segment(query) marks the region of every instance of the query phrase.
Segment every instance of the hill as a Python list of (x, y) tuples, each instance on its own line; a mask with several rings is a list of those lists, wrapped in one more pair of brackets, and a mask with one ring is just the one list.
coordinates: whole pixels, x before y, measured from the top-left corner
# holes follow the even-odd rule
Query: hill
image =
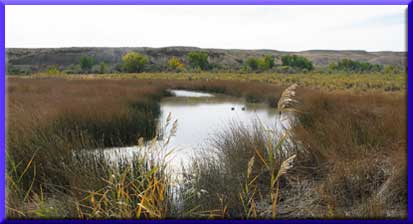
[(287, 52), (272, 50), (258, 50), (218, 49), (204, 49), (193, 47), (168, 47), (160, 48), (138, 47), (129, 48), (129, 47), (112, 48), (98, 47), (75, 47), (73, 48), (10, 48), (6, 49), (6, 59), (8, 68), (15, 68), (23, 70), (28, 70), (32, 72), (42, 71), (51, 66), (57, 66), (62, 70), (74, 68), (78, 65), (80, 57), (85, 55), (94, 57), (97, 63), (105, 62), (110, 69), (115, 69), (120, 64), (122, 55), (128, 52), (133, 51), (141, 53), (149, 57), (150, 61), (150, 70), (158, 71), (163, 69), (168, 59), (173, 56), (180, 57), (185, 63), (187, 60), (186, 55), (192, 51), (203, 51), (208, 53), (210, 62), (224, 69), (239, 69), (247, 58), (252, 57), (259, 57), (266, 54), (274, 56), (279, 63), (281, 55), (292, 54), (304, 56), (311, 60), (316, 66), (321, 67), (345, 58), (349, 59), (377, 64), (403, 66), (407, 65), (407, 52), (378, 52), (356, 51), (315, 50), (296, 52)]

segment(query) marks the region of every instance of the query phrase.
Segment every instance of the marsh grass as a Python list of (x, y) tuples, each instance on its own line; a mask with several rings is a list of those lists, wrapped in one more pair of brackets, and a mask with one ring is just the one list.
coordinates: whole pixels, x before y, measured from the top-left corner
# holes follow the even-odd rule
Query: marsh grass
[[(56, 78), (52, 79), (8, 79), (7, 151), (8, 183), (8, 217), (41, 217), (40, 211), (50, 213), (41, 205), (46, 205), (64, 216), (77, 217), (76, 201), (83, 196), (85, 192), (96, 190), (104, 187), (108, 184), (102, 180), (112, 172), (111, 167), (102, 153), (91, 154), (81, 153), (82, 150), (119, 146), (134, 145), (139, 137), (151, 138), (155, 136), (156, 122), (159, 112), (159, 101), (165, 92), (162, 87), (151, 86), (149, 82), (143, 82), (134, 83), (121, 81), (117, 82), (93, 80), (89, 81), (69, 80)], [(143, 163), (140, 161), (135, 161), (136, 166)], [(125, 161), (122, 166), (126, 166), (129, 162)], [(69, 200), (66, 204), (61, 200)]]
[[(289, 135), (285, 134), (280, 135), (276, 130), (269, 129), (257, 119), (252, 126), (240, 123), (232, 123), (227, 128), (215, 135), (212, 142), (213, 153), (204, 155), (193, 159), (193, 164), (186, 174), (184, 170), (185, 183), (182, 189), (184, 196), (184, 206), (188, 211), (192, 208), (198, 208), (192, 212), (207, 211), (220, 218), (263, 218), (266, 211), (258, 209), (258, 204), (268, 199), (270, 201), (269, 218), (276, 218), (279, 191), (281, 179), (291, 167), (296, 155), (291, 155), (285, 159), (280, 152), (290, 145), (283, 144)], [(295, 84), (285, 90), (281, 95), (278, 107), (280, 113), (289, 111), (293, 108)], [(277, 130), (283, 132), (289, 130)]]
[[(292, 135), (302, 150), (292, 149), (296, 154), (288, 156), (270, 152), (283, 150), (275, 144), (287, 141), (278, 135), (278, 141), (269, 141), (267, 129), (257, 126), (251, 128), (236, 123), (216, 135), (213, 142), (216, 152), (212, 155), (205, 155), (195, 158), (191, 173), (187, 173), (187, 192), (202, 192), (186, 201), (188, 209), (197, 205), (198, 211), (215, 211), (215, 217), (224, 218), (273, 218), (278, 217), (301, 218), (362, 218), (405, 217), (407, 204), (406, 165), (406, 134), (405, 97), (401, 95), (371, 93), (363, 94), (336, 92), (321, 92), (302, 88), (297, 90), (297, 98), (290, 99), (295, 96), (295, 86), (280, 95), (279, 111), (293, 111), (297, 117), (297, 125), (286, 135)], [(283, 162), (287, 164), (290, 159), (295, 159), (295, 165), (286, 177), (279, 176)]]
[(171, 115), (168, 115), (165, 129), (171, 130), (163, 137), (160, 145), (159, 142), (159, 132), (147, 145), (142, 138), (138, 139), (139, 154), (134, 156), (131, 161), (127, 160), (120, 160), (115, 166), (111, 166), (110, 176), (102, 179), (106, 184), (100, 189), (87, 192), (85, 197), (77, 203), (77, 209), (79, 213), (79, 218), (112, 218), (123, 219), (127, 218), (164, 219), (174, 215), (173, 198), (175, 193), (172, 186), (172, 175), (168, 173), (167, 166), (168, 157), (173, 152), (167, 149), (170, 140), (176, 131), (176, 121), (171, 124)]
[[(113, 218), (145, 218), (149, 219), (170, 217), (173, 213), (172, 199), (171, 176), (166, 169), (167, 157), (172, 153), (167, 151), (167, 146), (176, 129), (176, 123), (173, 123), (169, 135), (165, 135), (165, 140), (159, 145), (159, 136), (154, 137), (149, 144), (145, 144), (143, 139), (139, 138), (136, 145), (140, 148), (140, 152), (130, 159), (120, 159), (114, 163), (106, 158), (101, 151), (90, 152), (83, 149), (77, 149), (69, 155), (58, 155), (66, 156), (59, 166), (60, 170), (55, 173), (57, 180), (49, 176), (43, 177), (35, 174), (45, 172), (46, 166), (40, 170), (36, 164), (42, 164), (46, 161), (34, 161), (38, 153), (34, 153), (27, 164), (20, 161), (17, 165), (14, 159), (9, 159), (7, 176), (8, 186), (8, 198), (7, 209), (9, 218), (45, 218), (60, 217), (88, 219)], [(25, 184), (21, 181), (26, 177), (33, 182), (29, 185)], [(48, 172), (57, 166), (47, 166)], [(53, 197), (57, 197), (57, 204)], [(170, 125), (169, 120), (165, 124)]]
[[(276, 85), (272, 74), (240, 75), (227, 74), (223, 76), (227, 81), (215, 78), (215, 74), (184, 74), (176, 80), (166, 74), (141, 74), (115, 77), (109, 77), (129, 80), (105, 80), (106, 76), (96, 76), (7, 78), (7, 217), (13, 218), (67, 217), (72, 218), (164, 218), (169, 217), (200, 218), (404, 218), (407, 213), (407, 171), (406, 100), (402, 91), (406, 81), (398, 76), (387, 77), (371, 76), (343, 76), (319, 77), (315, 74), (302, 78), (296, 75), (275, 78), (284, 80), (282, 84), (299, 83), (293, 94), (281, 94), (285, 87)], [(274, 132), (256, 122), (255, 126), (249, 127), (242, 124), (233, 124), (217, 133), (211, 141), (214, 153), (201, 155), (194, 159), (193, 163), (183, 171), (183, 184), (178, 188), (182, 202), (177, 209), (172, 202), (175, 192), (171, 189), (173, 185), (161, 161), (136, 156), (133, 160), (120, 160), (115, 170), (102, 153), (78, 153), (80, 150), (133, 145), (142, 137), (150, 139), (159, 135), (154, 127), (159, 101), (169, 87), (226, 94), (245, 98), (255, 102), (266, 102), (274, 107), (297, 110), (297, 126), (285, 133), (274, 136)], [(291, 154), (276, 154), (291, 135), (297, 144), (291, 146)], [(356, 82), (348, 91), (341, 91), (343, 82)], [(389, 84), (400, 88), (393, 93), (384, 91)], [(292, 98), (299, 102), (287, 100), (282, 104), (282, 99)], [(296, 150), (297, 145), (305, 150)], [(244, 81), (235, 81), (241, 77)]]
[[(240, 81), (250, 83), (258, 82), (261, 83), (273, 84), (286, 87), (293, 84), (297, 84), (303, 87), (315, 89), (332, 91), (339, 90), (363, 92), (403, 92), (407, 89), (406, 81), (407, 73), (389, 74), (372, 73), (360, 74), (342, 73), (328, 74), (317, 72), (291, 74), (269, 73), (234, 73), (216, 72), (187, 73), (150, 73), (128, 74), (111, 74), (89, 75), (75, 74), (77, 75), (66, 75), (66, 78), (75, 79), (128, 79), (158, 80), (171, 81), (199, 81), (204, 83), (214, 81), (219, 81), (223, 82), (230, 81)], [(31, 77), (53, 77), (52, 75), (44, 74), (37, 74)]]
[[(320, 197), (321, 203), (328, 207), (334, 216), (343, 218), (350, 217), (370, 217), (374, 218), (391, 217), (404, 217), (406, 213), (406, 164), (407, 160), (406, 125), (406, 102), (404, 96), (374, 94), (356, 95), (339, 93), (329, 94), (302, 90), (298, 94), (305, 104), (301, 105), (300, 110), (305, 112), (298, 115), (301, 124), (295, 131), (297, 139), (305, 143), (309, 154), (302, 162), (313, 167), (318, 171), (311, 175), (317, 182), (316, 191)], [(388, 191), (384, 194), (378, 192)]]

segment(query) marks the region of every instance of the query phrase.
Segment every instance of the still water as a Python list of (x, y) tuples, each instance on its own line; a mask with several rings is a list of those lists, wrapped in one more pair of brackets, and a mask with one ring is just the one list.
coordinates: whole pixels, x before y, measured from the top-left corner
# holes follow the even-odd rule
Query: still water
[[(234, 123), (240, 123), (246, 126), (252, 125), (254, 121), (258, 121), (265, 126), (274, 130), (279, 130), (284, 126), (288, 126), (288, 120), (279, 118), (277, 113), (274, 108), (270, 108), (265, 104), (254, 104), (246, 103), (244, 99), (220, 95), (192, 91), (176, 90), (169, 90), (175, 95), (172, 97), (166, 97), (161, 102), (161, 108), (160, 127), (165, 126), (165, 122), (169, 113), (171, 118), (171, 123), (176, 120), (177, 124), (175, 135), (171, 137), (170, 142), (164, 147), (173, 151), (168, 159), (172, 165), (171, 169), (178, 168), (188, 163), (192, 157), (197, 155), (202, 150), (209, 150), (211, 140), (216, 134), (227, 128)], [(140, 147), (134, 146), (133, 147), (111, 148), (105, 149), (104, 153), (110, 160), (115, 161), (120, 158), (127, 159), (140, 152)], [(167, 128), (161, 128), (164, 139), (167, 137), (172, 125)]]

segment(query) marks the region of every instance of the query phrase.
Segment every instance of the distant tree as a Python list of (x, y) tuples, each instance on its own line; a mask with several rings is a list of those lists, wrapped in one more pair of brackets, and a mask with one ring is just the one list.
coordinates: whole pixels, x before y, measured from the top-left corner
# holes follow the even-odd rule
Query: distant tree
[(329, 64), (329, 68), (333, 70), (339, 71), (352, 72), (356, 73), (371, 72), (379, 72), (383, 70), (383, 66), (378, 64), (373, 64), (366, 62), (361, 62), (355, 61), (348, 59), (343, 59), (335, 63)]
[(330, 63), (328, 66), (328, 68), (330, 71), (337, 70), (337, 64), (335, 63)]
[(259, 67), (259, 59), (255, 58), (248, 58), (245, 63), (248, 69), (254, 71), (256, 71)]
[(32, 74), (31, 68), (26, 68), (22, 69), (18, 67), (13, 65), (7, 64), (6, 67), (6, 75), (28, 75)]
[(312, 62), (306, 58), (302, 56), (294, 55), (286, 55), (281, 57), (282, 65), (284, 66), (288, 66), (293, 68), (297, 68), (303, 70), (305, 69), (309, 71), (313, 69), (314, 68)]
[(127, 72), (131, 73), (136, 72), (143, 72), (147, 63), (149, 62), (148, 58), (145, 56), (135, 52), (130, 52), (126, 54), (122, 57), (123, 67), (123, 69)]
[(84, 72), (89, 72), (92, 68), (95, 62), (94, 58), (90, 56), (82, 56), (80, 59), (80, 67), (83, 73)]
[(169, 59), (167, 64), (169, 69), (176, 71), (181, 71), (185, 68), (185, 64), (178, 58), (174, 56), (175, 57), (173, 57)]
[(99, 73), (102, 74), (106, 73), (107, 71), (107, 67), (106, 63), (102, 62), (99, 64)]
[(245, 65), (248, 70), (251, 71), (263, 71), (271, 69), (274, 65), (274, 57), (271, 55), (264, 55), (263, 57), (259, 58), (255, 58), (253, 57), (249, 58), (245, 61)]
[(395, 74), (402, 73), (406, 71), (406, 70), (402, 68), (404, 67), (393, 65), (388, 65), (384, 67), (383, 72), (386, 74)]
[(209, 65), (208, 58), (208, 54), (205, 52), (190, 52), (188, 55), (189, 64), (191, 68), (195, 69), (208, 70), (210, 66)]
[(274, 56), (270, 55), (264, 55), (262, 59), (263, 63), (262, 61), (262, 66), (264, 70), (267, 70), (273, 68), (274, 64)]

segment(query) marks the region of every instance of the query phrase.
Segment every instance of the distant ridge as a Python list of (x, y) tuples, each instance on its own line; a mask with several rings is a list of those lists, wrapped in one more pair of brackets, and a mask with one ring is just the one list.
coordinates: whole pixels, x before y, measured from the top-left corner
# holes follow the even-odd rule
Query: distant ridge
[(86, 55), (95, 57), (97, 63), (104, 62), (112, 67), (120, 64), (122, 55), (128, 52), (133, 51), (141, 53), (149, 57), (151, 66), (160, 68), (165, 65), (169, 58), (173, 56), (178, 57), (186, 62), (186, 55), (192, 51), (203, 51), (208, 53), (210, 62), (225, 68), (237, 69), (241, 67), (246, 59), (250, 57), (259, 57), (266, 54), (272, 55), (278, 60), (282, 55), (293, 54), (304, 56), (311, 60), (317, 66), (326, 66), (331, 63), (345, 58), (377, 64), (403, 66), (407, 66), (407, 53), (386, 51), (378, 52), (369, 52), (361, 50), (311, 50), (296, 52), (292, 52), (262, 49), (258, 50), (224, 49), (215, 49), (181, 46), (173, 46), (169, 47), (156, 48), (148, 47), (81, 47), (59, 48), (6, 48), (6, 59), (8, 66), (12, 66), (33, 71), (40, 71), (50, 66), (56, 65), (63, 69), (78, 64), (81, 56)]

